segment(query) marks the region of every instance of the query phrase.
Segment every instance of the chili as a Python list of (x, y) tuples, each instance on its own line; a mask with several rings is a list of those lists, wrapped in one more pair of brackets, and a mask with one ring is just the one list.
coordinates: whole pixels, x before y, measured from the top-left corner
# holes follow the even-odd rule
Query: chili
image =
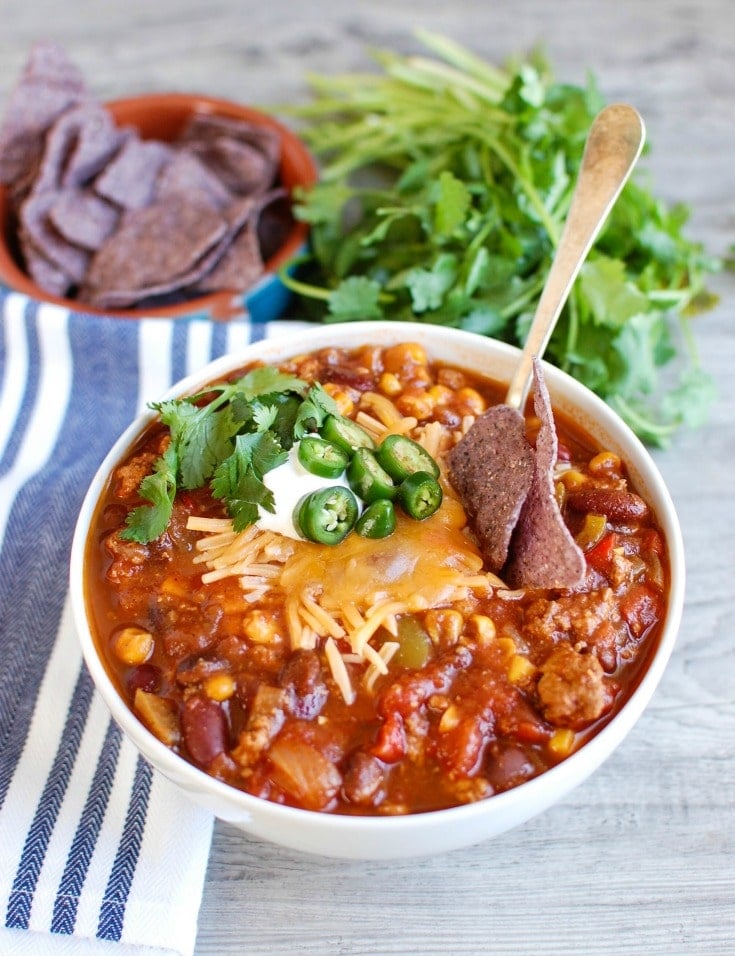
[[(354, 491), (338, 483), (300, 501), (295, 519), (311, 540), (293, 539), (253, 528), (233, 539), (225, 507), (206, 486), (177, 493), (167, 534), (145, 545), (121, 537), (127, 513), (141, 503), (136, 488), (169, 441), (168, 429), (159, 422), (149, 426), (111, 475), (90, 530), (85, 563), (88, 608), (101, 657), (132, 711), (162, 742), (215, 778), (267, 800), (322, 812), (386, 815), (423, 812), (487, 798), (541, 774), (581, 746), (608, 722), (632, 693), (655, 646), (666, 610), (667, 542), (650, 508), (641, 508), (623, 462), (601, 469), (598, 445), (566, 417), (556, 421), (561, 453), (555, 476), (561, 513), (572, 536), (589, 537), (584, 584), (573, 590), (523, 590), (510, 594), (482, 568), (482, 558), (447, 476), (445, 457), (464, 428), (469, 394), (478, 410), (503, 400), (504, 388), (476, 374), (427, 359), (422, 349), (406, 344), (324, 349), (279, 364), (279, 371), (343, 391), (356, 408), (371, 414), (390, 403), (386, 426), (420, 443), (430, 433), (440, 478), (427, 469), (397, 480), (399, 494), (367, 504), (360, 517)], [(381, 450), (387, 439), (374, 440), (357, 422), (334, 416), (319, 438), (339, 434), (351, 459), (357, 447)], [(234, 555), (230, 566), (215, 565), (223, 533)], [(405, 513), (408, 492), (417, 521)]]

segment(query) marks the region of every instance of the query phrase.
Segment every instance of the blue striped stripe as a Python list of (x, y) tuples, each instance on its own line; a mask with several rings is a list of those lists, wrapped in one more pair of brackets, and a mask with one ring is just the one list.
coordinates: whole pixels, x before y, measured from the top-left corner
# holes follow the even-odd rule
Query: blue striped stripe
[(74, 366), (73, 398), (52, 458), (45, 470), (27, 483), (17, 497), (10, 516), (0, 561), (0, 644), (4, 678), (0, 684), (0, 808), (4, 802), (17, 761), (22, 753), (43, 675), (56, 638), (67, 587), (66, 574), (59, 571), (68, 567), (70, 545), (76, 518), (86, 487), (112, 441), (134, 416), (137, 397), (137, 328), (133, 322), (97, 320), (91, 344), (88, 321), (73, 316), (69, 328)]
[(50, 932), (61, 934), (73, 934), (80, 897), (111, 794), (121, 742), (121, 734), (118, 727), (110, 719), (94, 775), (91, 781), (86, 802), (71, 846), (54, 905)]
[(253, 322), (251, 328), (250, 339), (251, 343), (261, 341), (266, 338), (267, 332), (267, 323), (261, 322)]
[(211, 352), (210, 357), (214, 359), (227, 353), (227, 327), (225, 323), (221, 322), (214, 322), (212, 328), (212, 333)]
[(57, 752), (27, 836), (15, 876), (6, 911), (5, 925), (9, 928), (28, 929), (33, 897), (48, 846), (68, 784), (82, 737), (93, 692), (93, 685), (85, 669), (81, 669), (77, 681)]
[(173, 333), (172, 338), (171, 371), (171, 382), (173, 383), (178, 381), (187, 375), (188, 371), (187, 366), (187, 353), (188, 333), (191, 326), (188, 320), (172, 322)]
[(126, 906), (139, 857), (152, 781), (152, 770), (142, 757), (138, 757), (132, 792), (121, 840), (106, 889), (104, 898), (100, 911), (97, 933), (97, 938), (112, 941), (121, 940)]
[[(40, 375), (40, 347), (36, 321), (37, 305), (27, 301), (24, 311), (24, 322), (28, 344), (29, 362), (26, 385), (23, 400), (17, 414), (13, 430), (0, 463), (0, 475), (5, 474), (12, 466), (15, 461), (29, 422), (38, 388)], [(0, 374), (4, 375), (5, 359), (3, 355), (3, 363), (0, 367)]]

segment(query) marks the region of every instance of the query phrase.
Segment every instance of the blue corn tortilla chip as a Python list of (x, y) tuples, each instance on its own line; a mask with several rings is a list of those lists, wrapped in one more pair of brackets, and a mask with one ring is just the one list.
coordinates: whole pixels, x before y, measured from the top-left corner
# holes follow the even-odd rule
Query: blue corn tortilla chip
[(89, 188), (69, 187), (60, 191), (48, 213), (49, 220), (59, 234), (69, 242), (84, 249), (95, 252), (116, 229), (120, 216), (120, 210), (100, 197)]
[(0, 131), (0, 184), (14, 185), (24, 177), (28, 170), (34, 168), (43, 149), (45, 134), (52, 122), (66, 110), (88, 99), (88, 93), (83, 76), (58, 45), (44, 40), (33, 47), (23, 71), (8, 100)]
[(169, 160), (160, 170), (156, 181), (154, 195), (156, 201), (160, 202), (178, 194), (188, 197), (196, 197), (197, 201), (219, 212), (225, 211), (233, 202), (233, 195), (216, 175), (190, 151), (178, 147), (173, 151)]
[(21, 247), (25, 252), (29, 245), (40, 253), (67, 276), (71, 285), (76, 285), (83, 281), (90, 261), (90, 252), (68, 241), (54, 226), (50, 218), (50, 213), (60, 194), (52, 189), (36, 194), (31, 194), (21, 205), (19, 217), (20, 226), (19, 233)]
[(508, 405), (496, 405), (478, 417), (466, 434), (450, 452), (448, 458), (451, 480), (463, 503), (487, 566), (492, 572), (499, 573), (506, 562), (511, 539), (531, 484), (534, 468), (533, 451), (526, 438), (524, 419), (520, 412)]
[(72, 281), (66, 273), (51, 261), (40, 251), (36, 248), (30, 240), (25, 239), (23, 253), (29, 275), (38, 285), (52, 295), (62, 297), (67, 295), (72, 285)]
[(586, 566), (584, 555), (567, 528), (556, 499), (553, 478), (558, 446), (550, 398), (542, 373), (541, 363), (536, 359), (534, 363), (534, 410), (541, 423), (536, 442), (533, 479), (511, 541), (510, 553), (504, 576), (510, 587), (571, 588), (579, 586), (585, 578)]
[(143, 208), (149, 205), (154, 199), (158, 177), (161, 171), (171, 159), (172, 150), (169, 145), (156, 141), (142, 141), (138, 136), (131, 136), (107, 166), (94, 180), (93, 187), (96, 193), (103, 198), (125, 209)]
[(146, 298), (167, 292), (186, 283), (193, 266), (211, 250), (227, 231), (225, 219), (210, 208), (195, 201), (182, 202), (177, 195), (172, 202), (155, 204), (142, 209), (130, 210), (123, 216), (120, 227), (101, 247), (91, 261), (82, 292), (86, 301), (104, 307), (122, 307), (130, 297)]
[(85, 102), (67, 110), (58, 117), (49, 128), (31, 192), (39, 193), (49, 189), (58, 189), (64, 186), (81, 186), (99, 172), (117, 151), (125, 134), (116, 128), (108, 111), (95, 104)]

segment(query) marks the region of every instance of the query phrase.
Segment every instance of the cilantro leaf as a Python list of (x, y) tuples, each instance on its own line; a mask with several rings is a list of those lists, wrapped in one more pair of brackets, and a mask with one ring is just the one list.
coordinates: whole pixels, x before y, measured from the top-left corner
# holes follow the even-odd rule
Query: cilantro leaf
[(373, 279), (366, 277), (352, 276), (339, 283), (336, 289), (329, 295), (328, 306), (332, 319), (341, 321), (379, 319), (384, 314), (379, 303), (380, 285)]
[(145, 544), (160, 537), (167, 527), (171, 517), (176, 489), (177, 458), (174, 446), (170, 444), (165, 453), (156, 460), (153, 473), (144, 477), (139, 487), (139, 496), (151, 504), (139, 506), (129, 513), (126, 520), (126, 526), (120, 534), (123, 539)]
[(434, 228), (439, 235), (449, 236), (465, 221), (471, 202), (471, 195), (467, 186), (449, 170), (443, 170), (438, 177), (438, 196), (434, 212)]
[(410, 290), (414, 311), (418, 313), (439, 309), (443, 302), (445, 295), (452, 286), (457, 276), (457, 261), (454, 255), (446, 253), (439, 256), (430, 269), (416, 267), (409, 272), (405, 280), (407, 286)]
[(237, 436), (232, 454), (218, 465), (211, 483), (212, 494), (217, 498), (226, 501), (235, 531), (239, 531), (258, 520), (258, 505), (273, 513), (275, 506), (273, 496), (263, 480), (264, 474), (286, 461), (287, 455), (274, 435), (268, 431)]
[(308, 388), (308, 383), (294, 375), (282, 372), (271, 366), (262, 366), (251, 370), (225, 391), (228, 400), (235, 395), (237, 395), (247, 401), (273, 393), (292, 392), (299, 394), (304, 394)]
[(298, 411), (294, 425), (294, 438), (299, 441), (305, 434), (319, 430), (328, 415), (340, 416), (339, 408), (333, 398), (328, 394), (320, 383), (314, 383)]

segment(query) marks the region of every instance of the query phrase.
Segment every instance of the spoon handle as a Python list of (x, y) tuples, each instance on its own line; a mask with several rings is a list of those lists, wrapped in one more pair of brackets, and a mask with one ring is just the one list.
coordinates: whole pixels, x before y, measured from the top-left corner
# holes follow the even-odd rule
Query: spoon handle
[(565, 225), (528, 335), (506, 396), (506, 404), (519, 409), (524, 407), (531, 380), (533, 358), (543, 354), (559, 315), (592, 245), (640, 155), (645, 137), (645, 128), (639, 113), (628, 104), (614, 104), (602, 109), (593, 122), (588, 135), (577, 181)]

